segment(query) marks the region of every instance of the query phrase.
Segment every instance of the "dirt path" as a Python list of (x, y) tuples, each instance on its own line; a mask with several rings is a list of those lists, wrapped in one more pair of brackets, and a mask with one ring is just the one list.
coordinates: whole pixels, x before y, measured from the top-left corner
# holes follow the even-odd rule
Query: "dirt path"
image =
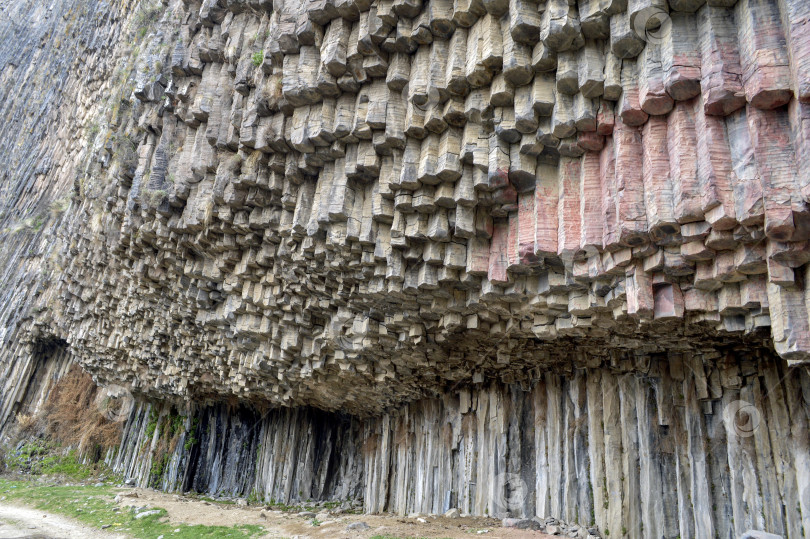
[(0, 503), (0, 539), (18, 538), (23, 539), (122, 539), (127, 537), (120, 534), (112, 534), (87, 526), (65, 517), (29, 508)]
[[(164, 508), (168, 514), (168, 521), (173, 524), (183, 523), (192, 525), (227, 526), (254, 524), (262, 526), (267, 532), (262, 539), (367, 539), (376, 535), (403, 537), (470, 539), (476, 537), (487, 539), (559, 539), (539, 532), (501, 528), (499, 520), (476, 517), (454, 518), (437, 517), (407, 518), (388, 515), (368, 515), (319, 513), (314, 517), (256, 507), (216, 503), (178, 495), (168, 494), (146, 489), (122, 490), (117, 498), (121, 506), (132, 506), (140, 508)], [(127, 539), (128, 535), (111, 533), (88, 526), (68, 518), (39, 510), (0, 502), (0, 539)], [(347, 529), (351, 524), (360, 525), (361, 529)]]
[[(365, 539), (377, 535), (404, 537), (469, 539), (473, 538), (494, 539), (560, 539), (540, 532), (501, 528), (500, 521), (494, 519), (471, 517), (460, 518), (424, 517), (425, 522), (420, 522), (415, 518), (404, 518), (387, 515), (363, 515), (347, 514), (333, 515), (322, 513), (316, 515), (319, 526), (313, 526), (311, 517), (303, 517), (296, 514), (269, 510), (262, 508), (213, 503), (177, 495), (168, 494), (146, 489), (134, 489), (128, 492), (137, 494), (138, 498), (123, 496), (119, 497), (121, 505), (162, 507), (167, 510), (170, 523), (179, 523), (229, 526), (247, 524), (259, 524), (267, 530), (266, 538)], [(369, 528), (360, 530), (348, 530), (347, 525), (365, 522)]]

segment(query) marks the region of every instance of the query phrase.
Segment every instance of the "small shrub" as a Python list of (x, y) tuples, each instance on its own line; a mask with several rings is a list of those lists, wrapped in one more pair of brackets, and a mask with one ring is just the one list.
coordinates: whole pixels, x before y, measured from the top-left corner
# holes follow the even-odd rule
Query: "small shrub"
[(40, 439), (34, 439), (24, 443), (13, 450), (9, 450), (6, 456), (6, 466), (11, 470), (23, 473), (30, 473), (37, 474), (41, 473), (41, 465), (44, 458), (53, 448), (56, 445)]
[(153, 406), (150, 410), (149, 420), (146, 427), (145, 432), (145, 441), (152, 438), (157, 426), (159, 415), (156, 409)]
[(197, 435), (197, 431), (199, 423), (199, 418), (192, 418), (191, 426), (186, 436), (184, 447), (185, 451), (190, 451), (198, 442)]
[(40, 425), (39, 417), (29, 414), (18, 413), (16, 417), (17, 437), (26, 437), (35, 435)]
[(163, 201), (167, 195), (166, 191), (161, 189), (157, 190), (151, 190), (147, 189), (144, 193), (144, 199), (148, 206), (153, 207), (158, 207)]
[(170, 427), (170, 434), (172, 437), (181, 432), (184, 431), (184, 425), (186, 417), (182, 415), (176, 415), (178, 416), (173, 416), (172, 421)]
[(16, 417), (17, 423), (20, 429), (26, 430), (32, 427), (36, 423), (36, 419), (33, 415), (29, 414), (18, 413)]
[(42, 215), (38, 215), (36, 216), (32, 216), (21, 221), (17, 222), (17, 224), (9, 230), (13, 233), (16, 233), (25, 230), (36, 232), (38, 232), (42, 229), (45, 222), (45, 217)]
[(162, 4), (156, 4), (142, 3), (135, 15), (133, 21), (134, 27), (138, 29), (138, 35), (142, 38), (150, 28), (157, 22), (163, 9)]
[(255, 53), (252, 55), (252, 62), (254, 66), (258, 67), (263, 63), (264, 59), (264, 51), (260, 51)]
[(59, 216), (67, 210), (70, 205), (71, 201), (71, 196), (66, 196), (56, 200), (52, 201), (48, 208), (53, 216)]
[(247, 498), (247, 502), (251, 505), (256, 504), (262, 501), (262, 497), (257, 493), (256, 489), (252, 489), (248, 497)]
[(160, 488), (160, 481), (169, 463), (170, 457), (169, 453), (164, 453), (162, 456), (153, 458), (152, 464), (150, 470), (150, 485), (156, 488)]
[(86, 134), (88, 143), (91, 145), (98, 135), (101, 129), (98, 123), (93, 123), (88, 126)]
[(95, 452), (95, 457), (100, 457), (103, 451), (119, 445), (122, 431), (122, 425), (109, 420), (100, 412), (94, 403), (98, 388), (93, 382), (90, 375), (75, 365), (55, 386), (48, 398), (43, 416), (47, 422), (46, 429), (51, 438), (64, 444), (76, 447), (82, 455), (91, 451)]
[(123, 135), (116, 137), (113, 153), (114, 157), (120, 164), (123, 170), (131, 174), (133, 174), (138, 161), (137, 148), (136, 144), (126, 135)]

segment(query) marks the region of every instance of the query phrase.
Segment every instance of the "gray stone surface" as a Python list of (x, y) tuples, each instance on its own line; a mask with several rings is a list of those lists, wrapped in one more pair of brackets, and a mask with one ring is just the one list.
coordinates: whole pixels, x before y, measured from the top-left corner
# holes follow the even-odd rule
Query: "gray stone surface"
[[(352, 499), (347, 509), (441, 514), (449, 490), (461, 513), (554, 517), (543, 525), (579, 535), (575, 521), (591, 519), (612, 536), (733, 537), (758, 521), (790, 538), (810, 531), (810, 450), (808, 446), (808, 273), (808, 120), (806, 10), (801, 0), (661, 3), (674, 29), (658, 43), (643, 24), (644, 3), (537, 2), (180, 0), (127, 2), (21, 0), (0, 4), (0, 386), (0, 436), (6, 436), (18, 413), (37, 413), (58, 378), (76, 361), (102, 385), (118, 384), (135, 399), (113, 466), (134, 484), (215, 492), (236, 500), (257, 492), (279, 502)], [(153, 411), (161, 422), (184, 416), (182, 436), (162, 477), (151, 478)]]

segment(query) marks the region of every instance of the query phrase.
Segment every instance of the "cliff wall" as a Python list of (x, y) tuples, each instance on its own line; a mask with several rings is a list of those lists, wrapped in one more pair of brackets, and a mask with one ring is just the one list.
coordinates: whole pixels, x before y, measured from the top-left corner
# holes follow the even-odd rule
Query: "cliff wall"
[(629, 536), (732, 536), (754, 526), (801, 538), (810, 532), (808, 421), (810, 178), (810, 73), (809, 4), (800, 0), (544, 1), (518, 0), (184, 0), (112, 2), (26, 0), (0, 3), (0, 115), (6, 128), (0, 142), (0, 433), (23, 411), (36, 411), (55, 379), (75, 361), (102, 386), (119, 387), (137, 403), (125, 419), (121, 448), (107, 460), (142, 484), (281, 499), (362, 497), (368, 511), (438, 511), (453, 504), (473, 513), (563, 516)]
[[(807, 537), (810, 491), (810, 433), (806, 402), (810, 392), (810, 378), (805, 370), (789, 369), (776, 357), (742, 352), (739, 360), (730, 355), (716, 360), (714, 368), (676, 354), (647, 361), (624, 357), (607, 364), (549, 372), (527, 386), (490, 383), (415, 402), (381, 416), (362, 420), (299, 409), (265, 411), (208, 407), (184, 413), (165, 407), (140, 407), (127, 422), (122, 450), (107, 462), (141, 486), (233, 496), (292, 504), (308, 500), (362, 500), (366, 512), (442, 513), (454, 507), (467, 514), (522, 517), (549, 516), (599, 527), (603, 537), (740, 537), (747, 529), (768, 530), (786, 537)], [(165, 429), (176, 420), (184, 425), (174, 433)]]

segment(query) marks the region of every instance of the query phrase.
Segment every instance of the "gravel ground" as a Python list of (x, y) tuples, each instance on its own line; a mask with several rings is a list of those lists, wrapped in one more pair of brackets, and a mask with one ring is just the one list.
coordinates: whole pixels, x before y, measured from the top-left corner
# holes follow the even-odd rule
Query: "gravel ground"
[(62, 516), (47, 513), (42, 511), (0, 502), (0, 539), (22, 538), (32, 539), (122, 539), (127, 536), (120, 534), (112, 534), (77, 522)]

